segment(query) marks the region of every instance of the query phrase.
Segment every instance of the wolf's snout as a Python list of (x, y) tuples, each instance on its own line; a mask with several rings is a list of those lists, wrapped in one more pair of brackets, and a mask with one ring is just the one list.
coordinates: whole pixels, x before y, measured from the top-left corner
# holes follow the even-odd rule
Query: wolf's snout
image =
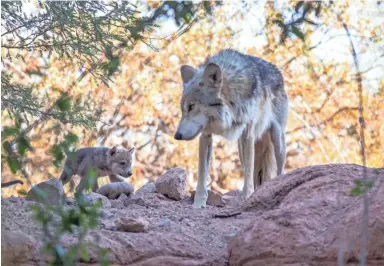
[(182, 134), (178, 132), (177, 131), (174, 137), (176, 140), (182, 140)]

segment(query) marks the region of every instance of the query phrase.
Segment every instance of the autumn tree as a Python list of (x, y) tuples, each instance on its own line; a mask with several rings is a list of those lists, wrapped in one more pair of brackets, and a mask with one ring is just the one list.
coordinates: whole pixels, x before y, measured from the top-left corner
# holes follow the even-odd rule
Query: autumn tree
[[(287, 129), (287, 163), (285, 171), (309, 165), (327, 163), (362, 163), (360, 153), (358, 85), (348, 38), (343, 23), (347, 24), (353, 42), (357, 49), (362, 73), (364, 110), (366, 128), (367, 166), (383, 166), (381, 158), (384, 130), (380, 117), (383, 117), (383, 80), (382, 76), (383, 46), (383, 30), (379, 15), (367, 14), (376, 7), (379, 13), (381, 7), (374, 3), (356, 3), (358, 13), (346, 2), (291, 1), (287, 3), (268, 2), (264, 5), (258, 2), (224, 3), (214, 9), (211, 15), (205, 16), (198, 9), (179, 29), (176, 23), (164, 19), (157, 30), (143, 42), (136, 43), (133, 49), (118, 50), (119, 66), (112, 76), (113, 82), (106, 84), (89, 73), (72, 87), (71, 92), (75, 95), (92, 95), (93, 106), (105, 111), (100, 115), (95, 129), (69, 128), (79, 137), (78, 146), (111, 145), (135, 146), (137, 150), (137, 161), (132, 182), (138, 186), (157, 177), (170, 167), (178, 166), (187, 168), (190, 188), (195, 188), (197, 168), (197, 140), (189, 142), (174, 141), (173, 137), (180, 115), (179, 101), (181, 96), (181, 83), (179, 69), (181, 64), (197, 65), (203, 62), (206, 56), (225, 48), (232, 48), (261, 57), (275, 64), (282, 71), (290, 103), (289, 119)], [(223, 192), (230, 189), (241, 188), (242, 172), (237, 153), (236, 143), (230, 143), (219, 137), (214, 139), (214, 151), (210, 174), (212, 188)], [(46, 136), (31, 140), (35, 153), (30, 153), (26, 165), (31, 170), (31, 179), (35, 183), (47, 177), (47, 173), (57, 177), (60, 171), (49, 163), (56, 158), (47, 149), (60, 138), (50, 128), (48, 122), (33, 131), (35, 136)], [(53, 55), (45, 74), (36, 85), (36, 91), (48, 91), (53, 93), (50, 88), (68, 87), (78, 79), (78, 63)], [(40, 54), (26, 51), (26, 63), (18, 62), (19, 73), (45, 68)], [(157, 2), (150, 2), (155, 10), (162, 5)], [(68, 132), (68, 128), (60, 132)]]
[[(152, 49), (152, 34), (158, 27), (159, 20), (172, 20), (179, 28), (174, 31), (174, 38), (188, 30), (188, 25), (200, 17), (210, 13), (213, 6), (209, 1), (198, 4), (170, 2), (156, 3), (141, 7), (145, 11), (140, 11), (139, 7), (128, 1), (112, 1), (108, 2), (90, 1), (46, 1), (36, 4), (18, 1), (3, 1), (1, 5), (2, 11), (2, 60), (3, 66), (1, 83), (2, 87), (1, 101), (3, 126), (2, 131), (2, 170), (6, 164), (12, 175), (22, 175), (28, 179), (35, 174), (35, 167), (43, 169), (53, 163), (56, 168), (60, 167), (66, 153), (73, 151), (79, 139), (76, 132), (83, 130), (83, 132), (94, 130), (98, 124), (103, 123), (100, 119), (104, 107), (97, 98), (92, 97), (83, 90), (79, 90), (87, 78), (91, 78), (95, 85), (108, 87), (113, 81), (113, 76), (121, 66), (121, 53), (132, 50), (139, 42)], [(53, 67), (56, 62), (60, 64), (60, 68), (69, 70), (64, 76), (58, 76)], [(36, 158), (46, 159), (48, 153), (51, 159), (43, 165), (36, 164)], [(40, 154), (41, 144), (45, 150)]]

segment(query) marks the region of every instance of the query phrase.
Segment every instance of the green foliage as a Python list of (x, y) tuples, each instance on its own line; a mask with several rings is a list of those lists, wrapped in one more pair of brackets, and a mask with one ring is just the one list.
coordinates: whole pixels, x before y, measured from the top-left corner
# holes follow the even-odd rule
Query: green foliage
[[(34, 218), (40, 225), (44, 233), (42, 250), (44, 254), (48, 255), (48, 265), (77, 265), (80, 259), (86, 262), (90, 260), (87, 248), (92, 247), (93, 243), (85, 243), (84, 239), (88, 232), (97, 226), (99, 221), (101, 202), (98, 202), (92, 205), (84, 195), (75, 192), (76, 204), (74, 207), (66, 208), (62, 206), (54, 206), (47, 204), (35, 204), (30, 206), (34, 214)], [(76, 243), (67, 248), (61, 245), (61, 239), (66, 234), (75, 235), (77, 239)], [(100, 249), (99, 258), (101, 265), (109, 265), (106, 249)], [(45, 199), (44, 195), (39, 194), (41, 199)]]
[[(82, 71), (80, 77), (69, 88), (53, 88), (53, 95), (36, 90), (33, 85), (22, 85), (13, 78), (9, 69), (2, 71), (1, 90), (2, 115), (11, 119), (13, 124), (2, 129), (2, 160), (14, 175), (21, 174), (28, 179), (28, 174), (25, 167), (28, 161), (28, 151), (34, 151), (32, 141), (44, 137), (40, 126), (49, 120), (53, 126), (48, 129), (60, 136), (55, 143), (47, 147), (53, 158), (52, 164), (59, 168), (66, 156), (72, 156), (78, 141), (78, 136), (72, 132), (74, 127), (89, 129), (94, 129), (101, 115), (102, 111), (89, 95), (84, 99), (80, 96), (72, 95), (71, 88), (89, 74), (107, 84), (119, 69), (121, 51), (132, 49), (137, 42), (148, 40), (152, 31), (157, 27), (156, 23), (163, 18), (173, 19), (178, 26), (191, 22), (202, 15), (211, 13), (213, 7), (209, 1), (196, 4), (186, 1), (181, 2), (167, 1), (152, 10), (149, 16), (143, 16), (137, 7), (129, 1), (39, 1), (35, 2), (37, 9), (28, 14), (23, 12), (24, 1), (1, 1), (2, 33), (2, 62), (5, 66), (16, 58), (26, 63), (28, 52), (40, 53), (41, 57), (50, 59), (52, 54), (73, 61)], [(99, 204), (92, 206), (81, 194), (75, 194), (77, 203), (76, 207), (69, 209), (46, 204), (33, 206), (34, 216), (43, 229), (43, 251), (49, 255), (49, 265), (76, 265), (80, 258), (85, 261), (89, 260), (87, 249), (89, 245), (83, 242), (88, 231), (98, 225)], [(67, 249), (60, 245), (60, 238), (65, 234), (78, 234), (78, 242)], [(44, 79), (46, 74), (39, 66), (24, 71), (25, 75), (36, 75)], [(106, 250), (100, 249), (100, 265), (108, 265)], [(90, 181), (86, 187), (91, 188), (95, 181), (96, 172), (91, 172)], [(44, 191), (40, 191), (40, 198), (45, 199)]]
[(374, 181), (372, 180), (358, 179), (354, 181), (355, 185), (350, 192), (351, 195), (354, 196), (361, 196), (369, 192), (374, 186)]
[(281, 13), (277, 13), (277, 18), (273, 20), (273, 23), (280, 27), (281, 31), (280, 40), (281, 44), (285, 42), (286, 38), (291, 36), (291, 34), (299, 38), (303, 41), (305, 41), (305, 34), (301, 28), (302, 25), (307, 24), (314, 26), (318, 26), (318, 24), (310, 19), (310, 16), (313, 14), (318, 18), (322, 9), (326, 4), (320, 1), (315, 1), (311, 2), (305, 1), (298, 1), (291, 11), (288, 13), (292, 17), (289, 19), (284, 18), (289, 15), (287, 14), (285, 16)]

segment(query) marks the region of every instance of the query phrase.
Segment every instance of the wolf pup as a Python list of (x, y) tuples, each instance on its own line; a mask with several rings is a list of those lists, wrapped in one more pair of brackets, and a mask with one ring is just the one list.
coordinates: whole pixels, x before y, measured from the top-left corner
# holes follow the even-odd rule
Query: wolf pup
[(134, 161), (134, 148), (127, 150), (114, 146), (113, 148), (101, 147), (92, 147), (82, 148), (78, 150), (72, 156), (67, 156), (63, 171), (60, 178), (64, 186), (68, 182), (72, 182), (73, 175), (79, 175), (81, 179), (79, 184), (76, 188), (76, 192), (82, 192), (86, 185), (86, 184), (92, 170), (96, 172), (96, 179), (92, 189), (94, 193), (98, 188), (97, 177), (109, 176), (110, 182), (124, 182), (124, 178), (129, 178), (132, 174), (132, 169)]
[(282, 75), (276, 67), (260, 58), (248, 55), (230, 49), (226, 49), (213, 56), (207, 58), (205, 62), (196, 69), (188, 65), (181, 66), (180, 71), (183, 84), (183, 90), (181, 102), (182, 117), (174, 137), (177, 140), (192, 140), (200, 134), (199, 145), (198, 179), (194, 203), (195, 208), (205, 207), (207, 198), (208, 171), (212, 150), (212, 134), (220, 135), (229, 140), (238, 140), (239, 157), (244, 170), (244, 180), (243, 195), (246, 200), (254, 191), (254, 187), (283, 172), (286, 156), (285, 131), (288, 115), (288, 98), (284, 89), (284, 83)]

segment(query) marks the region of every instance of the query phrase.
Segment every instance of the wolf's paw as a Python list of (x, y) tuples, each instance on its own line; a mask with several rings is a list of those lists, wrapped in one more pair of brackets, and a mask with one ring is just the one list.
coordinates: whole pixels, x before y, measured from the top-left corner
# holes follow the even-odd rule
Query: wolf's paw
[(252, 195), (254, 191), (252, 190), (243, 190), (242, 194), (242, 198), (245, 200), (247, 199)]
[(206, 200), (202, 199), (196, 199), (196, 197), (193, 204), (193, 208), (206, 208)]

